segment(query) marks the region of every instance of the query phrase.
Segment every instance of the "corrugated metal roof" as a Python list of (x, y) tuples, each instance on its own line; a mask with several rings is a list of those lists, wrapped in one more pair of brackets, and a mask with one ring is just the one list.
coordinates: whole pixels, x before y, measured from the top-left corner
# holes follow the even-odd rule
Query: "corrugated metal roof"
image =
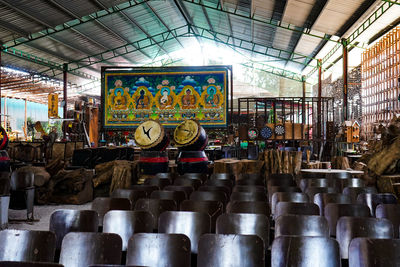
[[(158, 1), (138, 0), (134, 1), (118, 0), (72, 0), (68, 1), (58, 0), (21, 0), (17, 1), (7, 0), (0, 0), (0, 41), (10, 46), (39, 57), (45, 58), (58, 64), (69, 63), (80, 71), (84, 71), (99, 77), (100, 66), (110, 64), (148, 64), (162, 57), (168, 58), (169, 54), (176, 56), (178, 50), (196, 45), (200, 42), (209, 43), (203, 36), (213, 39), (221, 38), (221, 42), (229, 42), (233, 48), (254, 61), (268, 62), (280, 67), (300, 71), (304, 68), (303, 64), (284, 60), (293, 52), (307, 56), (315, 56), (326, 41), (302, 33), (304, 27), (312, 27), (306, 32), (320, 36), (341, 35), (349, 28), (349, 23), (354, 21), (375, 1), (371, 0), (221, 0), (170, 0)], [(37, 73), (48, 68), (14, 56), (4, 55), (3, 64), (29, 69)], [(196, 40), (193, 35), (187, 36), (190, 25), (194, 25), (192, 32), (198, 35)], [(86, 81), (82, 78), (75, 78), (79, 81)], [(300, 62), (298, 55), (294, 61)], [(46, 28), (51, 34), (45, 33)], [(331, 46), (336, 43), (328, 42)]]

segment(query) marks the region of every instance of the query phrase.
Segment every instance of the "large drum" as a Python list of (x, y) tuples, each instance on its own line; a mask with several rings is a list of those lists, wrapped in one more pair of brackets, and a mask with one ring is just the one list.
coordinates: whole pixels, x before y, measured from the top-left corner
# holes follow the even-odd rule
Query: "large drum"
[(177, 161), (176, 159), (177, 165), (177, 169), (179, 174), (192, 173), (207, 173), (208, 171), (208, 159), (204, 151), (181, 151), (178, 156)]
[(174, 132), (174, 140), (177, 147), (182, 151), (200, 151), (204, 150), (208, 143), (208, 138), (206, 132), (197, 121), (193, 120), (186, 120), (179, 125), (178, 125)]
[(169, 162), (168, 158), (167, 153), (166, 151), (142, 151), (140, 155), (139, 162), (140, 173), (142, 174), (149, 175), (154, 175), (158, 173), (167, 173), (169, 168)]
[(6, 130), (2, 127), (0, 125), (0, 150), (5, 150), (7, 149), (9, 140), (8, 137)]
[(161, 124), (159, 122), (152, 120), (148, 120), (139, 125), (135, 132), (135, 136), (134, 134), (136, 144), (141, 147), (142, 150), (159, 151), (164, 151), (169, 144), (169, 139)]

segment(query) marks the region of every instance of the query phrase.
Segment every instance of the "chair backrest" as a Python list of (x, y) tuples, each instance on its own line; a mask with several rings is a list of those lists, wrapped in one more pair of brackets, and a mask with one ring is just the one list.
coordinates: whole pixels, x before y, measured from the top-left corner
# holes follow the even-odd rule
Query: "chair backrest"
[(308, 194), (307, 196), (305, 193), (295, 192), (275, 192), (272, 197), (271, 206), (271, 210), (272, 214), (276, 214), (275, 213), (276, 204), (279, 202), (286, 202), (301, 203), (305, 203), (309, 202)]
[(179, 174), (173, 173), (158, 173), (154, 176), (157, 178), (161, 178), (170, 179), (172, 181), (179, 176), (177, 175)]
[(104, 215), (110, 210), (131, 210), (132, 206), (130, 200), (126, 198), (106, 198), (98, 197), (93, 200), (91, 209), (97, 212), (99, 216), (99, 225), (102, 226)]
[(231, 192), (231, 188), (224, 186), (217, 186), (203, 185), (198, 188), (198, 191), (219, 191), (224, 192), (228, 199), (230, 196)]
[(56, 238), (56, 248), (60, 250), (64, 236), (70, 232), (97, 232), (99, 223), (98, 213), (93, 210), (80, 210), (64, 209), (53, 211), (50, 217), (49, 230), (55, 234)]
[(394, 234), (394, 238), (399, 238), (400, 215), (400, 204), (379, 204), (376, 208), (375, 215), (376, 213), (376, 218), (383, 218), (387, 219), (391, 221), (393, 225)]
[(190, 196), (190, 200), (197, 200), (201, 201), (205, 200), (214, 201), (219, 201), (223, 203), (224, 205), (225, 206), (228, 201), (227, 197), (225, 193), (220, 191), (194, 191)]
[(330, 173), (326, 174), (326, 178), (341, 179), (348, 179), (352, 178), (352, 174), (349, 172), (340, 172), (338, 173)]
[(270, 209), (266, 201), (230, 201), (227, 205), (226, 212), (229, 213), (242, 213), (259, 214), (263, 214), (269, 217), (271, 213)]
[(63, 239), (59, 263), (69, 267), (86, 267), (93, 264), (121, 264), (122, 245), (122, 241), (119, 235), (111, 233), (80, 233), (70, 232)]
[(149, 233), (139, 233), (133, 235), (129, 241), (126, 259), (126, 264), (129, 265), (146, 266), (169, 267), (181, 266), (182, 267), (191, 267), (191, 246), (190, 239), (186, 236), (182, 234), (171, 234)]
[(216, 201), (200, 201), (190, 200), (186, 200), (181, 203), (180, 208), (181, 211), (189, 211), (206, 213), (210, 216), (211, 220), (211, 232), (215, 232), (216, 222), (217, 218), (222, 214), (224, 210), (224, 206), (222, 202)]
[(0, 196), (2, 196), (9, 195), (10, 193), (11, 186), (10, 185), (10, 179), (8, 178), (2, 179), (4, 178), (0, 179)]
[(314, 203), (318, 205), (320, 210), (320, 215), (324, 217), (324, 209), (326, 205), (330, 203), (345, 204), (350, 204), (352, 203), (350, 197), (347, 195), (342, 194), (338, 193), (318, 193), (314, 195)]
[(268, 249), (269, 243), (269, 233), (270, 229), (269, 224), (269, 220), (267, 216), (262, 214), (252, 214), (228, 213), (223, 214), (217, 219), (216, 234), (229, 234), (252, 235), (256, 235), (260, 237), (264, 242), (264, 247)]
[(396, 266), (400, 266), (400, 239), (386, 239), (364, 238), (354, 238), (351, 242), (349, 248), (349, 266), (356, 267), (377, 267)]
[(122, 250), (126, 252), (127, 248), (128, 242), (132, 235), (136, 233), (152, 233), (154, 228), (154, 219), (153, 215), (149, 212), (145, 211), (127, 211), (113, 210), (106, 213), (104, 217), (103, 226), (103, 233), (113, 233), (117, 234), (121, 237), (122, 241)]
[(143, 185), (132, 185), (130, 189), (136, 190), (143, 191), (146, 193), (146, 197), (149, 197), (153, 191), (159, 190), (161, 189), (157, 186), (151, 185), (145, 185), (141, 184)]
[(338, 188), (328, 187), (308, 187), (305, 192), (309, 197), (310, 200), (313, 200), (315, 195), (318, 193), (340, 193), (340, 191)]
[(267, 178), (267, 180), (293, 180), (293, 175), (289, 173), (283, 173), (281, 174), (269, 174)]
[(147, 195), (146, 191), (139, 190), (133, 189), (116, 189), (112, 192), (111, 197), (112, 198), (126, 198), (130, 200), (133, 208), (137, 200), (141, 198), (146, 198), (147, 196)]
[(11, 177), (10, 184), (11, 182), (11, 190), (15, 191), (27, 188), (34, 186), (34, 173), (30, 171), (24, 171), (24, 172), (16, 170), (12, 172)]
[(343, 190), (343, 194), (348, 195), (349, 195), (351, 199), (354, 204), (357, 203), (357, 198), (359, 194), (366, 193), (377, 193), (377, 189), (374, 187), (345, 187)]
[(267, 181), (267, 185), (268, 187), (273, 186), (278, 186), (293, 187), (297, 186), (296, 182), (292, 179), (272, 179)]
[(277, 267), (296, 266), (319, 266), (340, 267), (341, 263), (339, 246), (336, 240), (328, 237), (293, 236), (279, 236), (273, 242), (271, 252), (271, 266)]
[(241, 173), (237, 176), (237, 180), (244, 180), (248, 179), (253, 180), (264, 180), (264, 178), (262, 174), (260, 173)]
[(392, 223), (388, 220), (384, 219), (371, 218), (359, 217), (349, 217), (346, 216), (339, 218), (336, 228), (336, 238), (340, 244), (341, 256), (344, 259), (348, 259), (348, 250), (350, 243), (352, 239), (358, 237), (381, 238), (393, 238), (393, 227)]
[(0, 267), (63, 267), (65, 266), (57, 263), (53, 263), (35, 262), (30, 262), (26, 261), (22, 262), (12, 261), (0, 261)]
[(300, 188), (296, 187), (292, 187), (278, 186), (272, 186), (268, 187), (268, 200), (271, 204), (272, 200), (272, 195), (277, 192), (301, 192)]
[(377, 205), (382, 204), (397, 204), (397, 198), (393, 194), (385, 193), (379, 193), (375, 194), (371, 193), (363, 193), (358, 195), (357, 199), (357, 203), (367, 205), (370, 209), (372, 218), (373, 217), (375, 217), (375, 210)]
[(261, 238), (255, 235), (233, 235), (211, 234), (205, 234), (200, 238), (199, 245), (199, 250), (197, 260), (197, 266), (207, 266), (230, 267), (244, 267), (265, 266), (265, 256), (264, 243)]
[(190, 195), (194, 190), (195, 189), (191, 186), (182, 186), (174, 185), (171, 185), (164, 187), (164, 190), (171, 191), (181, 191), (185, 193), (185, 198), (188, 199)]
[(337, 180), (339, 179), (332, 179), (320, 178), (318, 179), (301, 179), (299, 183), (299, 186), (304, 193), (308, 187), (332, 187), (336, 188), (340, 187), (340, 181)]
[(161, 214), (159, 220), (159, 224), (158, 233), (167, 233), (184, 234), (189, 237), (191, 244), (191, 249), (192, 253), (196, 254), (198, 250), (198, 242), (201, 235), (211, 232), (211, 225), (210, 216), (206, 213), (201, 212), (181, 211), (166, 211)]
[(319, 208), (316, 204), (312, 203), (303, 203), (283, 202), (278, 202), (275, 208), (275, 211), (274, 218), (277, 218), (282, 215), (319, 215)]
[(265, 185), (265, 181), (261, 179), (247, 178), (241, 178), (243, 179), (236, 180), (236, 185), (256, 185), (263, 186)]
[(212, 186), (224, 186), (229, 188), (232, 189), (233, 185), (233, 184), (232, 180), (227, 179), (223, 179), (214, 178), (207, 180), (205, 183), (205, 185)]
[(324, 236), (329, 237), (329, 231), (328, 224), (325, 218), (321, 216), (309, 215), (282, 215), (275, 219), (275, 237), (286, 235), (309, 236)]
[(152, 178), (148, 178), (144, 180), (144, 184), (146, 185), (150, 185), (157, 186), (161, 189), (162, 189), (166, 186), (171, 185), (171, 180), (167, 178), (164, 178), (154, 177)]
[(203, 173), (186, 173), (184, 174), (179, 176), (180, 178), (191, 179), (199, 179), (203, 183), (208, 179), (207, 174)]
[(262, 186), (254, 185), (235, 185), (232, 191), (235, 192), (261, 192), (265, 194), (267, 190), (266, 191), (266, 187)]
[(154, 219), (154, 230), (158, 230), (158, 223), (160, 214), (164, 212), (165, 211), (173, 211), (177, 210), (178, 207), (175, 201), (171, 200), (157, 199), (139, 199), (136, 204), (135, 206), (135, 210), (147, 211), (149, 212), (153, 215)]
[(210, 180), (214, 179), (223, 180), (229, 180), (233, 181), (235, 179), (233, 174), (227, 173), (213, 173), (212, 175), (211, 173)]
[(41, 231), (19, 230), (13, 230), (8, 230), (0, 231), (0, 261), (22, 261), (45, 262), (53, 262), (54, 260), (56, 244), (56, 239), (55, 234), (49, 231)]
[(359, 204), (346, 204), (330, 203), (325, 206), (324, 215), (328, 222), (329, 227), (331, 236), (336, 236), (336, 229), (337, 221), (338, 221), (340, 217), (346, 216), (353, 217), (370, 217), (370, 212), (369, 208), (365, 205)]
[(197, 188), (201, 186), (202, 182), (200, 179), (193, 179), (183, 178), (179, 177), (174, 180), (174, 185), (183, 186), (190, 186), (197, 190)]
[(366, 187), (365, 186), (365, 181), (359, 178), (349, 178), (347, 179), (338, 179), (340, 183), (341, 187), (341, 191), (342, 190), (347, 187), (360, 188)]
[(179, 207), (180, 203), (186, 199), (186, 194), (182, 191), (175, 191), (159, 190), (155, 190), (157, 191), (153, 191), (150, 197), (150, 198), (155, 199), (168, 199), (173, 200), (177, 203), (177, 207)]
[(230, 197), (230, 201), (262, 201), (267, 202), (267, 198), (264, 192), (232, 192), (231, 196)]

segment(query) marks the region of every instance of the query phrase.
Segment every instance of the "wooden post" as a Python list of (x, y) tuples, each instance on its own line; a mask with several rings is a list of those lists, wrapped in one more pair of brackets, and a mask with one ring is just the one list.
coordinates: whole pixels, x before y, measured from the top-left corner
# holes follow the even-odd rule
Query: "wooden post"
[[(63, 98), (64, 102), (63, 111), (63, 118), (66, 119), (67, 119), (67, 102), (68, 98), (67, 97), (67, 76), (68, 64), (64, 63), (63, 66)], [(63, 139), (66, 139), (66, 128), (68, 127), (63, 127)]]
[(343, 49), (343, 117), (344, 121), (348, 120), (348, 54), (347, 39), (343, 38), (341, 41)]
[(3, 117), (4, 117), (2, 122), (4, 126), (5, 131), (6, 129), (6, 123), (7, 119), (6, 115), (7, 107), (7, 97), (5, 94), (4, 98), (3, 109)]

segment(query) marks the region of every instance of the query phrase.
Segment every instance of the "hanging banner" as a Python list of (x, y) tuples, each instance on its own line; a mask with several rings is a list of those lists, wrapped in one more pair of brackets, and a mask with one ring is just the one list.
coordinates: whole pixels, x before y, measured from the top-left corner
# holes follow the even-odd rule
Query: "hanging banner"
[(58, 94), (52, 93), (51, 92), (48, 96), (48, 118), (58, 118)]
[(157, 120), (165, 127), (175, 127), (186, 119), (197, 119), (203, 127), (227, 127), (228, 111), (228, 66), (214, 66), (212, 67), (176, 67), (154, 68), (132, 68), (116, 69), (111, 67), (102, 69), (102, 118), (103, 128), (110, 129), (134, 128), (144, 121), (150, 119)]

